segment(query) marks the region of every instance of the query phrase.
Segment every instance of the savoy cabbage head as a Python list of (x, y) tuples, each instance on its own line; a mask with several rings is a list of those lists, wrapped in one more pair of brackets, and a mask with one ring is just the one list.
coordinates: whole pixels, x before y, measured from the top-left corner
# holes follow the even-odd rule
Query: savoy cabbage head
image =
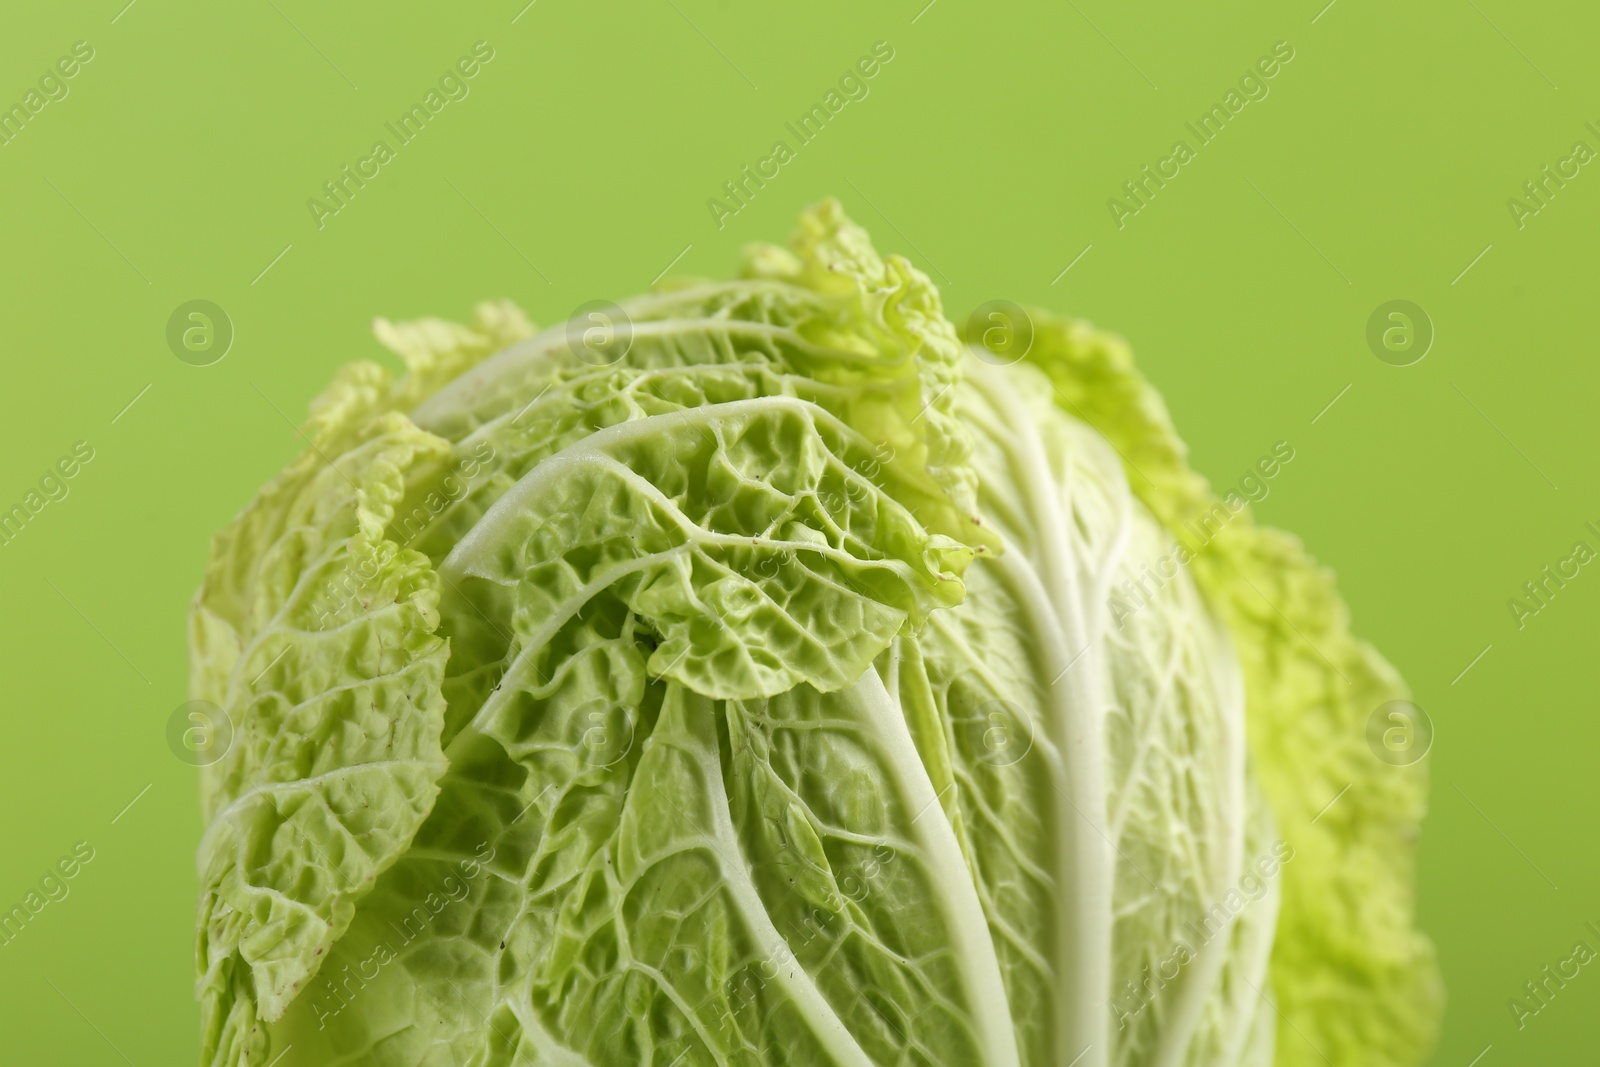
[(737, 280), (675, 286), (538, 334), (510, 304), (482, 305), (472, 325), (377, 323), (407, 374), (355, 362), (312, 406), (309, 447), (218, 536), (191, 618), (192, 695), (226, 711), (234, 741), (204, 773), (197, 961), (207, 1067), (331, 1065), (609, 1067), (972, 1065), (976, 1067), (1401, 1067), (1426, 1058), (1442, 1000), (1429, 944), (1412, 928), (1412, 854), (1426, 793), (1422, 769), (1378, 762), (1363, 742), (1367, 715), (1404, 691), (1390, 666), (1352, 635), (1331, 581), (1290, 537), (1255, 526), (1238, 495), (1214, 498), (1120, 340), (1038, 311), (1026, 357), (1009, 365), (963, 343), (927, 277), (899, 256), (882, 257), (833, 201), (805, 213), (790, 248), (753, 247)]

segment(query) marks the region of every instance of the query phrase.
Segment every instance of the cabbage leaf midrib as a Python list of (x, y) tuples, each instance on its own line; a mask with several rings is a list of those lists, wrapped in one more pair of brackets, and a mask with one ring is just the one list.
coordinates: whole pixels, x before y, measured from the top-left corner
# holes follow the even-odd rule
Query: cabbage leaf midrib
[[(1094, 648), (1092, 622), (1105, 600), (1079, 584), (1076, 552), (1064, 535), (1075, 523), (1070, 509), (1064, 507), (1036, 420), (1028, 416), (1009, 382), (996, 375), (974, 374), (968, 379), (1012, 431), (999, 440), (1033, 516), (1034, 552), (1024, 553), (1021, 546), (1008, 543), (1000, 558), (1024, 585), (1044, 589), (1043, 599), (1027, 598), (1034, 610), (1048, 608), (1054, 625), (1040, 627), (1042, 645), (1054, 654), (1048, 669), (1058, 671), (1043, 685), (1047, 705), (1046, 728), (1062, 758), (1063, 780), (1051, 784), (1070, 810), (1056, 809), (1056, 892), (1062, 903), (1055, 951), (1056, 1056), (1063, 1064), (1079, 1058), (1079, 1067), (1105, 1067), (1109, 1050), (1104, 999), (1111, 975), (1112, 845), (1103, 828), (1106, 808), (1102, 698), (1098, 681), (1105, 666)], [(1127, 534), (1122, 523), (1102, 570), (1112, 571)], [(1028, 570), (1038, 575), (1030, 584)]]

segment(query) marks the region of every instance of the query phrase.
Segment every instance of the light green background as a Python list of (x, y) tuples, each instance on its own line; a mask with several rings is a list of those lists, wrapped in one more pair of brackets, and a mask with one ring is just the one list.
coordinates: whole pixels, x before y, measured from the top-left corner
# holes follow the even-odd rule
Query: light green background
[[(343, 360), (377, 356), (370, 317), (465, 316), (476, 299), (509, 295), (546, 323), (588, 300), (638, 293), (686, 246), (678, 271), (726, 273), (744, 241), (785, 237), (800, 206), (835, 193), (886, 249), (905, 252), (940, 280), (953, 315), (998, 296), (1082, 315), (1128, 336), (1208, 476), (1229, 483), (1281, 438), (1298, 450), (1257, 514), (1296, 533), (1338, 573), (1357, 628), (1400, 666), (1435, 723), (1433, 806), (1420, 840), (1419, 917), (1437, 945), (1451, 996), (1438, 1065), (1494, 1067), (1592, 1062), (1600, 1035), (1600, 974), (1587, 969), (1519, 1033), (1505, 1002), (1600, 918), (1595, 778), (1600, 569), (1587, 568), (1519, 632), (1505, 602), (1600, 519), (1595, 453), (1595, 257), (1600, 181), (1588, 166), (1519, 232), (1505, 201), (1600, 121), (1594, 18), (1574, 3), (1533, 7), (1496, 0), (1205, 5), (979, 4), (964, 0), (738, 5), (722, 0), (500, 3), (319, 5), (300, 0), (50, 2), (0, 13), (0, 101), (9, 106), (80, 39), (96, 56), (0, 155), (0, 505), (10, 507), (79, 439), (97, 456), (0, 556), (5, 728), (0, 755), (0, 906), (9, 908), (78, 840), (97, 856), (12, 944), (0, 948), (0, 1059), (13, 1063), (183, 1065), (198, 1046), (191, 988), (196, 773), (168, 752), (164, 724), (185, 695), (185, 611), (213, 533), (301, 446), (289, 424)], [(496, 57), (411, 145), (319, 232), (304, 204), (479, 39)], [(826, 130), (720, 231), (704, 204), (880, 39), (896, 56)], [(1105, 203), (1281, 39), (1296, 53), (1255, 102), (1120, 231)], [(238, 332), (228, 357), (203, 369), (176, 360), (163, 339), (169, 313), (195, 297), (220, 303)], [(1423, 362), (1396, 369), (1366, 350), (1366, 317), (1392, 297), (1425, 307), (1438, 336)]]

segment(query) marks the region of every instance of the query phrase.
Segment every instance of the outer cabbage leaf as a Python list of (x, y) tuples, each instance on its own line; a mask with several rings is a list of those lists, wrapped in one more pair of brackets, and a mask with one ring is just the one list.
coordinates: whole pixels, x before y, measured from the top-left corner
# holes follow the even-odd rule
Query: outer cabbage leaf
[(961, 597), (960, 573), (991, 538), (958, 499), (970, 477), (928, 472), (930, 417), (947, 405), (927, 364), (960, 355), (927, 280), (899, 261), (874, 265), (849, 223), (825, 209), (800, 258), (832, 255), (828, 232), (854, 248), (858, 281), (829, 271), (826, 292), (764, 279), (678, 292), (634, 308), (633, 350), (616, 367), (591, 367), (547, 333), (483, 363), (417, 409), (416, 419), (452, 439), (457, 482), (419, 483), (397, 513), (396, 532), (432, 555), (446, 586), (442, 629), (451, 635), (447, 774), (433, 815), (364, 904), (325, 981), (272, 1028), (273, 1043), (331, 1062), (428, 1063), (937, 1063), (952, 1050), (976, 1063), (1016, 1062), (1005, 997), (981, 906), (969, 880), (948, 875), (964, 861), (901, 715), (871, 664), (895, 638)]
[(302, 432), (310, 447), (215, 539), (205, 579), (191, 610), (191, 697), (220, 706), (231, 727), (232, 744), (202, 774), (203, 813), (208, 823), (200, 848), (199, 990), (204, 1009), (202, 1057), (217, 1065), (265, 1062), (264, 1022), (277, 1019), (315, 974), (379, 875), (406, 849), (431, 807), (445, 765), (441, 748), (447, 644), (437, 635), (439, 581), (426, 557), (389, 539), (386, 528), (410, 486), (435, 479), (450, 450), (447, 441), (421, 431), (400, 412), (478, 360), (530, 332), (519, 310), (506, 304), (484, 304), (470, 329), (429, 320), (403, 328), (379, 322), (378, 333), (404, 357), (409, 373), (398, 382), (376, 363), (352, 363), (313, 404), (313, 416)]
[(1266, 960), (1244, 953), (1237, 931), (1264, 915), (1270, 944), (1270, 899), (1251, 912), (1212, 912), (1247, 872), (1246, 830), (1272, 826), (1245, 767), (1242, 688), (1228, 636), (1185, 574), (1162, 587), (1148, 610), (1131, 617), (1117, 613), (1113, 594), (1124, 581), (1141, 580), (1171, 541), (1151, 514), (1130, 495), (1116, 455), (1095, 432), (1051, 407), (1047, 384), (1033, 368), (997, 368), (973, 359), (953, 410), (976, 434), (981, 506), (1006, 541), (1003, 555), (976, 563), (968, 573), (969, 599), (934, 616), (916, 644), (903, 640), (901, 698), (914, 722), (926, 722), (925, 762), (954, 769), (948, 802), (964, 835), (1003, 968), (1025, 1064), (1165, 1064), (1235, 1062), (1192, 1055), (1196, 1047), (1242, 1046), (1265, 1004), (1225, 1011), (1229, 972), (1260, 983)]
[(233, 742), (203, 776), (203, 806), (208, 825), (200, 847), (200, 991), (206, 1008), (205, 1053), (216, 1063), (253, 1063), (264, 1049), (259, 1022), (277, 1018), (314, 973), (374, 880), (407, 846), (429, 809), (444, 763), (440, 747), (446, 643), (437, 636), (439, 583), (423, 555), (398, 549), (382, 532), (409, 472), (443, 457), (448, 448), (395, 413), (349, 425), (338, 418), (321, 422), (309, 450), (221, 535), (192, 615), (193, 697), (218, 704), (232, 722)]
[[(1297, 856), (1285, 870), (1269, 991), (1289, 1027), (1280, 1036), (1276, 1062), (1286, 1067), (1305, 1067), (1326, 1062), (1408, 1067), (1424, 1060), (1436, 1040), (1444, 996), (1431, 943), (1414, 928), (1414, 845), (1426, 805), (1426, 765), (1395, 767), (1373, 759), (1364, 741), (1366, 718), (1382, 703), (1408, 695), (1400, 676), (1371, 646), (1351, 635), (1348, 613), (1327, 571), (1317, 566), (1294, 537), (1255, 525), (1242, 498), (1219, 500), (1187, 465), (1187, 452), (1160, 397), (1135, 368), (1126, 344), (1083, 323), (1033, 311), (1035, 339), (1027, 358), (1049, 376), (1057, 403), (1105, 435), (1122, 456), (1134, 491), (1169, 530), (1200, 529), (1212, 534), (1204, 544), (1195, 544), (1194, 577), (1228, 623), (1244, 671), (1250, 744), (1268, 801)], [(1346, 787), (1349, 791), (1315, 823), (1311, 820)]]

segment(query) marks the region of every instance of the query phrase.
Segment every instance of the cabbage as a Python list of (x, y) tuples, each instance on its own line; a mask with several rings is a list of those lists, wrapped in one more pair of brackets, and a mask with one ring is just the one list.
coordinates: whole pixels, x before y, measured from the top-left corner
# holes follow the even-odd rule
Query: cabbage
[(789, 248), (753, 247), (737, 280), (675, 286), (538, 334), (511, 304), (483, 304), (471, 324), (377, 322), (406, 375), (364, 361), (346, 367), (312, 407), (304, 452), (218, 536), (191, 615), (192, 697), (221, 709), (232, 739), (203, 770), (198, 957), (204, 1064), (557, 1065), (911, 1065), (1413, 1065), (1430, 1051), (1442, 1002), (1431, 946), (1412, 928), (1413, 847), (1426, 796), (1423, 769), (1375, 760), (1363, 739), (1372, 710), (1406, 695), (1396, 672), (1351, 633), (1331, 580), (1290, 537), (1255, 526), (1238, 494), (1214, 498), (1120, 340), (1037, 310), (1024, 359), (963, 343), (927, 277), (899, 256), (882, 257), (831, 200), (805, 213)]

